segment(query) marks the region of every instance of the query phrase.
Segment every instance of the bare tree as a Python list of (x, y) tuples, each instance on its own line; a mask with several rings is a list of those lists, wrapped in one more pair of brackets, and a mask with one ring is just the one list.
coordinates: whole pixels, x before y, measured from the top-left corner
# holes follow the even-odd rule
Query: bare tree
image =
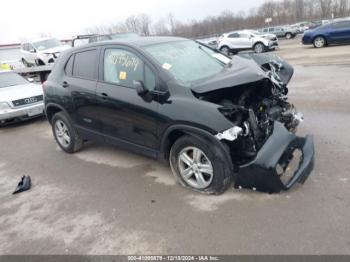
[(140, 23), (138, 18), (136, 17), (138, 16), (131, 15), (133, 16), (129, 16), (125, 21), (125, 23), (126, 29), (130, 32), (139, 33), (141, 31), (140, 28)]
[(151, 17), (146, 14), (140, 14), (137, 16), (138, 22), (139, 20), (140, 31), (142, 32), (139, 32), (145, 36), (149, 36), (150, 35), (150, 31)]

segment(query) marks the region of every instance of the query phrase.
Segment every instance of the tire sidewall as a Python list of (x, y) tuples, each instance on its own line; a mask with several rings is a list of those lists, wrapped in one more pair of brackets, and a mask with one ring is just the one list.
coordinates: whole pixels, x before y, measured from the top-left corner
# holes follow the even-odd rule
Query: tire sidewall
[[(220, 51), (226, 55), (229, 55), (230, 53), (230, 49), (226, 46), (224, 46), (220, 48)], [(227, 52), (224, 52), (224, 50), (227, 50)]]
[[(52, 119), (52, 131), (56, 142), (62, 150), (68, 153), (73, 153), (79, 150), (81, 147), (82, 140), (81, 139), (74, 128), (73, 127), (71, 122), (67, 116), (62, 112), (59, 112), (54, 115)], [(58, 120), (63, 121), (66, 126), (68, 130), (70, 137), (70, 142), (69, 146), (66, 147), (62, 145), (61, 144), (58, 139), (55, 131), (55, 127), (56, 123)]]
[[(194, 191), (202, 193), (213, 194), (220, 194), (224, 192), (232, 181), (232, 175), (227, 173), (229, 168), (223, 159), (224, 159), (223, 154), (220, 149), (213, 145), (207, 141), (203, 141), (195, 137), (189, 136), (185, 136), (176, 141), (172, 147), (170, 153), (169, 161), (172, 172), (176, 179), (179, 184)], [(180, 174), (178, 164), (178, 160), (179, 154), (183, 148), (193, 146), (199, 148), (207, 157), (211, 163), (213, 167), (213, 178), (211, 183), (208, 187), (204, 189), (200, 189), (194, 188), (187, 184)]]

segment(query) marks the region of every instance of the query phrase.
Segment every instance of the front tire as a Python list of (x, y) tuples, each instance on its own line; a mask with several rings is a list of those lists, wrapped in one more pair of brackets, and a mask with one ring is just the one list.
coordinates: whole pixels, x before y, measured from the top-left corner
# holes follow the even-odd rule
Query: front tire
[(74, 128), (71, 122), (64, 112), (58, 112), (53, 116), (52, 121), (52, 130), (56, 141), (62, 150), (68, 153), (73, 153), (77, 152), (82, 148), (83, 144), (83, 140), (81, 137)]
[(321, 48), (325, 47), (327, 43), (325, 38), (321, 36), (319, 36), (315, 38), (313, 42), (314, 47), (317, 48)]
[(287, 38), (285, 39), (291, 39), (292, 38), (292, 34), (290, 33), (286, 33), (285, 37)]
[(176, 179), (179, 184), (194, 191), (210, 194), (220, 194), (224, 192), (232, 182), (233, 176), (228, 164), (225, 160), (222, 150), (212, 145), (208, 144), (208, 142), (191, 136), (185, 136), (178, 139), (171, 148), (169, 161), (173, 173)]
[(262, 53), (266, 51), (266, 48), (264, 44), (262, 43), (257, 43), (253, 46), (255, 47), (253, 48), (255, 53)]

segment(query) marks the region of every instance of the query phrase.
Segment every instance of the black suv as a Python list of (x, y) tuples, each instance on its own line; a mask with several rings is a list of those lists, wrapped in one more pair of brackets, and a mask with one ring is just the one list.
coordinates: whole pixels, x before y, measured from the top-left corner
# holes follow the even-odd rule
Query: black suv
[(277, 192), (288, 189), (297, 182), (303, 183), (313, 169), (314, 151), (312, 135), (302, 138), (294, 135), (297, 126), (302, 120), (302, 116), (287, 100), (286, 95), (288, 91), (286, 86), (293, 73), (293, 68), (277, 56), (248, 54), (236, 55), (232, 59), (200, 43), (182, 38), (164, 37), (142, 37), (96, 43), (72, 49), (62, 53), (44, 86), (46, 115), (52, 126), (54, 136), (58, 144), (65, 152), (73, 153), (81, 149), (85, 140), (95, 139), (112, 143), (129, 150), (169, 162), (172, 170), (179, 183), (184, 186), (200, 192), (220, 194), (233, 182), (236, 187), (254, 188), (266, 192)]

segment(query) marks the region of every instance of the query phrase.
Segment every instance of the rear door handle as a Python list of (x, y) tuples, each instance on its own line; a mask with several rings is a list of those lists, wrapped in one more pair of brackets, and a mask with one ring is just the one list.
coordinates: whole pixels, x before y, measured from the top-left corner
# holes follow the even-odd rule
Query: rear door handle
[(63, 80), (62, 87), (65, 88), (69, 87), (69, 86), (68, 82), (64, 81)]
[(108, 95), (107, 93), (100, 93), (100, 97), (102, 97), (102, 99), (107, 99)]

